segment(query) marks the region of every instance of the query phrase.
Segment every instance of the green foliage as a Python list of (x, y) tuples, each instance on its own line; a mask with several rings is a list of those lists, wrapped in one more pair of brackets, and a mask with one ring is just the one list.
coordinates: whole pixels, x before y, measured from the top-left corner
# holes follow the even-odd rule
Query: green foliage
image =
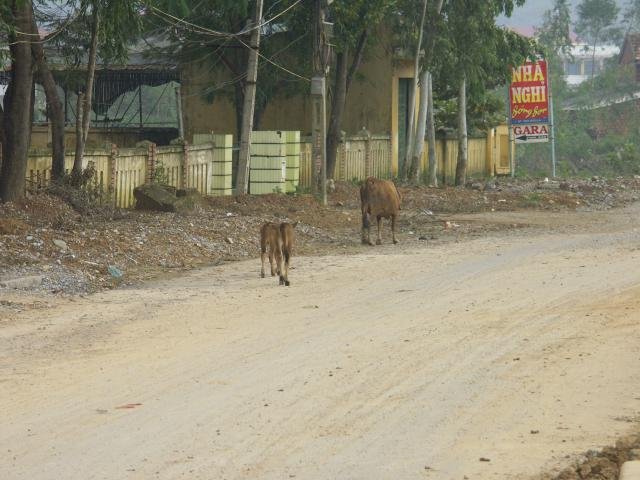
[(514, 7), (523, 4), (522, 0), (512, 1), (490, 0), (450, 0), (445, 3), (438, 27), (438, 35), (434, 45), (435, 54), (430, 68), (434, 76), (434, 87), (436, 122), (438, 128), (457, 129), (457, 98), (459, 85), (464, 76), (467, 80), (467, 94), (468, 98), (467, 113), (469, 129), (472, 134), (486, 130), (504, 122), (506, 109), (504, 105), (503, 94), (492, 92), (498, 87), (507, 83), (511, 72), (511, 66), (519, 64), (527, 57), (532, 56), (537, 46), (529, 40), (511, 31), (496, 25), (496, 17), (501, 14), (510, 14)]
[[(563, 94), (556, 106), (556, 145), (559, 176), (588, 176), (592, 175), (611, 176), (637, 174), (640, 169), (640, 132), (636, 123), (637, 113), (636, 102), (631, 100), (631, 94), (637, 90), (634, 68), (611, 65), (604, 73), (595, 77), (593, 87), (590, 82), (585, 82), (578, 87)], [(518, 164), (521, 171), (538, 176), (549, 176), (551, 164), (549, 145), (543, 144), (526, 146), (519, 146), (517, 150)]]
[(170, 185), (170, 181), (169, 172), (162, 161), (156, 161), (154, 170), (153, 175), (151, 179), (152, 183), (156, 183), (162, 185)]
[(525, 206), (532, 207), (536, 207), (540, 205), (543, 199), (540, 193), (534, 192), (528, 194), (524, 197), (522, 201), (524, 205)]
[(602, 40), (613, 39), (619, 35), (619, 32), (614, 25), (618, 17), (619, 9), (615, 0), (582, 0), (577, 8), (578, 20), (575, 26), (576, 32), (595, 46)]
[(557, 56), (559, 53), (568, 54), (572, 43), (570, 34), (571, 28), (571, 12), (568, 0), (555, 0), (554, 4), (552, 9), (546, 11), (543, 16), (543, 23), (541, 27), (536, 30), (538, 41), (543, 50), (543, 52), (548, 59), (553, 56)]
[(311, 191), (310, 187), (307, 187), (300, 184), (299, 184), (297, 185), (296, 185), (294, 194), (307, 194), (311, 193)]
[[(238, 115), (242, 107), (247, 57), (247, 36), (237, 38), (224, 34), (240, 32), (245, 29), (254, 12), (255, 2), (247, 0), (214, 0), (207, 2), (196, 2), (165, 0), (158, 0), (153, 4), (158, 10), (150, 9), (146, 19), (146, 31), (157, 35), (163, 40), (153, 49), (154, 56), (196, 66), (209, 80), (193, 93), (210, 102), (222, 97), (227, 99), (236, 106)], [(268, 103), (276, 97), (287, 98), (308, 89), (308, 82), (286, 72), (276, 64), (303, 76), (310, 76), (310, 9), (298, 5), (263, 28), (259, 53), (273, 62), (268, 62), (261, 58), (259, 64), (255, 111), (256, 127)], [(292, 6), (295, 0), (264, 0), (263, 21), (267, 22), (274, 16)]]
[(625, 6), (623, 14), (623, 23), (627, 32), (638, 32), (640, 29), (640, 0), (628, 0)]
[(468, 82), (468, 94), (470, 98), (479, 97), (488, 89), (492, 89), (507, 82), (511, 71), (511, 66), (519, 64), (526, 58), (535, 52), (535, 45), (529, 40), (511, 31), (496, 25), (496, 17), (501, 14), (510, 14), (514, 6), (523, 4), (524, 0), (509, 1), (497, 0), (451, 0), (446, 2), (443, 12), (444, 18), (436, 44), (433, 68), (434, 80), (434, 90), (445, 98), (451, 98), (457, 95), (458, 87), (464, 75)]
[[(468, 130), (470, 135), (481, 135), (488, 130), (504, 123), (506, 107), (503, 92), (495, 91), (485, 91), (477, 94), (471, 97), (468, 102), (467, 109)], [(451, 98), (443, 100), (434, 100), (434, 106), (435, 112), (436, 128), (440, 130), (453, 130), (457, 129), (458, 123), (458, 98)]]
[[(334, 38), (330, 41), (335, 47), (335, 51), (344, 51), (345, 48), (351, 48), (355, 47), (362, 31), (366, 29), (371, 30), (381, 23), (391, 12), (396, 3), (396, 0), (335, 0), (331, 5), (331, 19), (334, 23)], [(369, 42), (375, 41), (375, 37), (371, 36)]]
[[(55, 47), (64, 62), (70, 65), (79, 66), (85, 64), (87, 60), (86, 56), (91, 42), (91, 27), (93, 15), (97, 14), (100, 20), (98, 34), (98, 51), (99, 61), (103, 63), (125, 63), (128, 57), (128, 47), (139, 35), (142, 25), (141, 21), (142, 3), (136, 0), (65, 0), (59, 9), (67, 14), (54, 16), (48, 11), (42, 12), (38, 15), (40, 23), (53, 31), (61, 31), (51, 38), (50, 44)], [(84, 73), (76, 74), (78, 85), (82, 85), (84, 81)], [(76, 78), (70, 73), (70, 80)]]
[(570, 35), (571, 27), (571, 16), (570, 7), (567, 0), (555, 0), (553, 7), (544, 13), (542, 26), (536, 29), (539, 47), (548, 64), (548, 73), (550, 77), (554, 96), (558, 105), (566, 96), (568, 87), (564, 79), (563, 64), (563, 57), (570, 58), (572, 42)]

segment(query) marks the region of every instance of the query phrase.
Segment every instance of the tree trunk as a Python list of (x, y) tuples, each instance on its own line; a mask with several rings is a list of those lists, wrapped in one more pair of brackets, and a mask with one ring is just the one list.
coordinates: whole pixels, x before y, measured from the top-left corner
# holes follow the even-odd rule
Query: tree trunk
[(415, 141), (411, 163), (408, 173), (408, 180), (413, 181), (417, 181), (419, 176), (420, 166), (424, 150), (427, 115), (429, 96), (430, 95), (428, 86), (429, 80), (429, 72), (425, 70), (421, 73), (420, 85), (421, 91), (418, 123), (416, 132)]
[(436, 143), (435, 132), (434, 104), (433, 103), (433, 83), (432, 75), (429, 73), (428, 82), (428, 109), (427, 126), (428, 148), (428, 160), (429, 166), (428, 181), (428, 185), (432, 187), (438, 187), (437, 172)]
[(338, 146), (341, 135), (341, 128), (343, 115), (346, 102), (346, 94), (348, 66), (348, 47), (345, 50), (337, 54), (335, 79), (330, 120), (327, 135), (327, 178), (334, 178)]
[[(52, 135), (52, 168), (51, 177), (53, 181), (60, 181), (63, 177), (65, 172), (64, 168), (65, 158), (65, 121), (64, 110), (58, 92), (55, 80), (46, 60), (42, 43), (36, 41), (31, 44), (31, 49), (37, 69), (39, 81), (43, 86), (45, 92), (47, 104), (47, 109)], [(38, 34), (38, 28), (32, 13), (31, 32), (33, 36)]]
[(468, 161), (468, 137), (467, 130), (466, 107), (466, 77), (463, 76), (460, 86), (458, 102), (459, 112), (458, 135), (459, 141), (458, 156), (456, 170), (455, 185), (460, 186), (466, 184), (466, 173)]
[[(99, 13), (97, 9), (97, 2), (93, 2), (93, 12), (90, 48), (86, 76), (85, 90), (83, 98), (82, 109), (82, 117), (81, 132), (76, 138), (76, 149), (72, 174), (75, 179), (79, 179), (82, 172), (82, 162), (90, 125), (92, 106), (92, 99), (96, 65), (97, 55), (99, 24)], [(78, 117), (81, 112), (77, 112)]]
[(418, 83), (420, 72), (419, 60), (420, 56), (427, 6), (427, 0), (423, 0), (423, 7), (415, 56), (414, 63), (414, 77), (413, 88), (410, 93), (409, 104), (409, 117), (407, 147), (404, 164), (402, 175), (403, 178), (408, 178), (413, 154), (414, 139), (416, 134), (415, 129), (415, 104), (418, 87)]
[[(245, 85), (244, 99), (242, 119), (242, 125), (240, 137), (240, 147), (236, 191), (237, 194), (248, 194), (249, 184), (250, 158), (251, 136), (253, 128), (253, 119), (255, 107), (255, 98), (258, 67), (258, 52), (260, 41), (260, 28), (255, 28), (252, 30), (250, 44), (251, 48), (248, 55), (247, 74)], [(262, 18), (263, 0), (257, 0), (256, 3), (253, 21), (253, 26), (259, 25)]]
[[(341, 134), (342, 121), (346, 104), (346, 99), (355, 74), (361, 65), (366, 45), (368, 39), (369, 29), (365, 28), (360, 34), (351, 63), (347, 70), (348, 60), (348, 51), (338, 54), (336, 72), (335, 82), (332, 105), (327, 136), (327, 174), (328, 178), (334, 178), (337, 155), (337, 151)], [(343, 55), (342, 59), (339, 55)]]
[(236, 83), (234, 88), (235, 92), (235, 99), (234, 105), (236, 116), (236, 131), (234, 137), (235, 138), (239, 139), (241, 134), (242, 126), (242, 119), (244, 100), (244, 89), (242, 84)]
[(9, 37), (12, 41), (9, 49), (12, 67), (9, 87), (5, 94), (4, 125), (4, 132), (6, 143), (3, 149), (3, 156), (2, 167), (0, 171), (0, 199), (4, 202), (16, 201), (24, 196), (26, 171), (31, 132), (33, 93), (33, 65), (29, 35), (25, 32), (31, 32), (31, 24), (32, 6), (30, 1), (16, 0), (12, 2), (11, 9), (15, 20), (16, 34)]
[[(76, 139), (76, 157), (77, 159), (78, 147), (78, 143), (82, 138), (82, 119), (83, 117), (82, 112), (84, 107), (83, 96), (84, 96), (83, 92), (78, 91), (76, 101), (76, 123), (75, 127)], [(74, 176), (76, 175), (75, 164), (75, 158), (74, 161), (74, 166), (72, 172)]]
[(3, 156), (2, 151), (4, 147), (5, 149), (6, 142), (4, 126), (4, 105), (0, 105), (0, 170), (1, 172), (2, 164), (2, 160)]
[[(437, 32), (437, 19), (441, 14), (443, 6), (444, 0), (438, 0), (435, 6), (435, 13), (425, 31), (426, 36), (425, 43), (424, 69), (427, 71), (421, 83), (426, 96), (426, 123), (421, 123), (416, 135), (423, 141), (419, 148), (422, 149), (424, 145), (425, 132), (428, 133), (429, 178), (428, 183), (432, 186), (437, 186), (437, 163), (435, 151), (435, 127), (433, 105), (433, 95), (432, 76), (428, 71), (431, 65)], [(417, 157), (419, 162), (421, 159), (422, 153)], [(422, 118), (422, 109), (420, 113), (420, 118)]]

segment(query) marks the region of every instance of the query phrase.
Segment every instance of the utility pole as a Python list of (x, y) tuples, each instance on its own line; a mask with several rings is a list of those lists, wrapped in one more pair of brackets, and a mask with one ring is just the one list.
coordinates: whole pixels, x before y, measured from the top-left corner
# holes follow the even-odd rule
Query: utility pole
[[(548, 70), (547, 72), (549, 96), (550, 120), (550, 134), (551, 146), (552, 168), (552, 178), (556, 179), (556, 142), (555, 129), (554, 106), (550, 72)], [(547, 63), (548, 67), (550, 65)]]
[(515, 178), (515, 172), (513, 154), (513, 143), (512, 122), (511, 101), (509, 91), (509, 84), (507, 84), (506, 104), (507, 106), (507, 116), (508, 138), (508, 157), (510, 173), (511, 178)]
[(314, 0), (313, 23), (313, 76), (311, 84), (312, 116), (312, 185), (314, 194), (321, 195), (323, 205), (327, 205), (326, 188), (326, 77), (328, 69), (329, 49), (327, 38), (325, 16), (326, 18), (326, 8), (333, 0)]
[(236, 194), (244, 194), (248, 193), (250, 162), (251, 135), (253, 127), (253, 123), (258, 65), (258, 57), (260, 38), (260, 26), (262, 17), (263, 5), (263, 0), (257, 0), (253, 21), (249, 47), (247, 74), (245, 86), (242, 123), (240, 137), (240, 145), (238, 171), (236, 190)]

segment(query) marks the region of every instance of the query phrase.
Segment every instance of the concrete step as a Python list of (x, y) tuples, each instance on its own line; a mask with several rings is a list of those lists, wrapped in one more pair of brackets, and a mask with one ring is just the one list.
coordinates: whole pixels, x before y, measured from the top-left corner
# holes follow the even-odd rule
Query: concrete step
[(32, 276), (27, 276), (15, 278), (4, 278), (0, 279), (0, 288), (15, 289), (17, 290), (22, 289), (29, 289), (39, 287), (42, 283), (44, 276), (40, 275), (30, 275)]
[(619, 478), (619, 480), (640, 480), (640, 461), (628, 461), (623, 464)]

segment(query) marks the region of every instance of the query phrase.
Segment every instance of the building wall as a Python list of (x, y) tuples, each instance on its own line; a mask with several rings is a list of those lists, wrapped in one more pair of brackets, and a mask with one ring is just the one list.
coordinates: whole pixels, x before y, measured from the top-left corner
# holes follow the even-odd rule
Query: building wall
[(628, 34), (625, 39), (619, 62), (624, 65), (628, 65), (633, 64), (636, 62), (640, 48), (640, 34)]
[[(113, 130), (90, 129), (86, 147), (89, 149), (102, 147), (106, 144), (115, 144), (119, 147), (134, 147), (136, 143), (145, 140), (151, 141), (159, 145), (168, 145), (172, 140), (178, 136), (176, 129), (157, 129), (141, 130), (122, 128)], [(51, 131), (49, 126), (37, 125), (32, 128), (31, 141), (31, 147), (37, 149), (47, 148), (51, 143)], [(68, 127), (65, 130), (65, 148), (67, 152), (75, 150), (76, 137), (74, 128)]]
[[(390, 134), (392, 109), (391, 100), (394, 63), (390, 42), (381, 41), (367, 56), (349, 91), (342, 128), (348, 134), (355, 134), (364, 128), (376, 134)], [(236, 113), (233, 104), (221, 95), (210, 104), (200, 94), (213, 84), (231, 79), (225, 74), (213, 74), (193, 66), (186, 66), (183, 71), (182, 97), (185, 128), (185, 135), (189, 141), (194, 133), (204, 133), (210, 131), (232, 133), (237, 139)], [(310, 101), (308, 96), (299, 95), (291, 98), (277, 98), (270, 102), (262, 116), (258, 130), (299, 130), (304, 135), (311, 134)], [(326, 109), (330, 112), (330, 97)]]
[[(219, 72), (211, 72), (192, 64), (182, 66), (181, 97), (185, 136), (188, 141), (192, 141), (193, 134), (214, 132), (219, 133), (232, 133), (236, 139), (235, 112), (234, 107), (230, 100), (219, 91), (210, 91), (211, 86), (230, 80), (230, 76)], [(213, 101), (210, 102), (203, 97), (208, 94), (213, 95)]]
[(598, 76), (605, 68), (605, 62), (609, 59), (617, 56), (621, 52), (617, 46), (605, 45), (597, 47), (594, 59), (593, 52), (593, 47), (588, 45), (572, 45), (569, 57), (563, 58), (563, 69), (565, 77), (565, 81), (572, 86), (578, 85), (586, 80), (590, 79), (593, 73)]

